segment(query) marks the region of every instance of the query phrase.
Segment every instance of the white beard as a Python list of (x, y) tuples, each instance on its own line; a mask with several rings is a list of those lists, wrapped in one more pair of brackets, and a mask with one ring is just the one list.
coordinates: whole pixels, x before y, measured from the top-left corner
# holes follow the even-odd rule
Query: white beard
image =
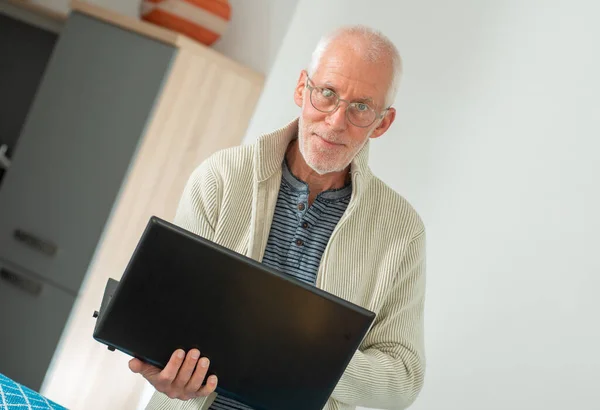
[(319, 133), (319, 135), (329, 141), (336, 143), (344, 143), (345, 145), (339, 147), (340, 152), (336, 155), (329, 149), (315, 147), (306, 137), (313, 139), (320, 137), (313, 136), (313, 127), (309, 125), (305, 129), (302, 117), (300, 117), (298, 135), (299, 150), (304, 160), (308, 165), (312, 169), (320, 175), (324, 175), (330, 173), (340, 172), (346, 169), (351, 163), (354, 158), (364, 146), (375, 129), (375, 126), (369, 131), (364, 141), (357, 143), (353, 143), (347, 144), (347, 141), (341, 140), (338, 134), (327, 134)]

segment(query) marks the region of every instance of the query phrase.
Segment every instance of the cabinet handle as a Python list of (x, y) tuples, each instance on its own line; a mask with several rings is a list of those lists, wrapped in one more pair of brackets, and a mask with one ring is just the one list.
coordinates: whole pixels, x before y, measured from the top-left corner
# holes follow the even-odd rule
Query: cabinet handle
[(30, 233), (24, 231), (20, 229), (14, 231), (13, 235), (16, 240), (24, 244), (37, 251), (50, 256), (54, 256), (57, 251), (57, 246), (53, 243), (49, 241), (41, 239), (34, 235)]
[(8, 149), (8, 145), (4, 144), (0, 147), (0, 169), (2, 169), (6, 170), (11, 166), (11, 162), (9, 158), (5, 155)]
[(41, 292), (43, 285), (38, 282), (18, 274), (3, 267), (4, 268), (0, 268), (0, 279), (27, 293), (34, 296), (38, 296)]

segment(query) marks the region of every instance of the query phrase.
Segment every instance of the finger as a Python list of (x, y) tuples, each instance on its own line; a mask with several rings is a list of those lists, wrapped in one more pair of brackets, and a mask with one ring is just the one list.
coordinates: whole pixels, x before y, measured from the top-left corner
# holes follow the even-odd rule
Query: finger
[(146, 378), (150, 377), (159, 373), (160, 369), (152, 365), (146, 363), (136, 358), (134, 358), (129, 361), (129, 366), (130, 370), (134, 373), (139, 373)]
[(208, 358), (204, 357), (200, 359), (192, 376), (186, 387), (186, 392), (191, 393), (189, 394), (195, 395), (197, 391), (201, 388), (210, 364)]
[(196, 397), (205, 397), (209, 395), (214, 392), (217, 386), (218, 382), (217, 376), (213, 375), (211, 375), (208, 379), (206, 385), (200, 388), (196, 394)]
[(197, 363), (200, 356), (200, 352), (196, 349), (191, 349), (188, 353), (174, 381), (173, 380), (173, 385), (176, 389), (180, 389), (187, 393), (187, 391), (185, 391), (185, 387), (188, 383), (193, 373)]
[(153, 378), (150, 382), (154, 385), (158, 385), (164, 388), (170, 387), (170, 386), (175, 379), (182, 364), (185, 356), (185, 352), (181, 349), (177, 349), (172, 355), (169, 361), (163, 370)]
[(130, 360), (128, 364), (130, 369), (133, 373), (139, 373), (142, 371), (144, 363), (140, 360), (136, 358), (134, 358)]

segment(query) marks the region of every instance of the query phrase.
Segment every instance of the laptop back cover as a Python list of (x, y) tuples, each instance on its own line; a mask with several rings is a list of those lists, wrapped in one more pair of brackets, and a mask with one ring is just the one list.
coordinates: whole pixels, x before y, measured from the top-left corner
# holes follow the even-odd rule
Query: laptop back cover
[(112, 296), (104, 296), (109, 301), (99, 314), (94, 333), (95, 340), (163, 368), (174, 350), (196, 348), (211, 361), (209, 373), (219, 377), (218, 391), (259, 410), (301, 410), (322, 409), (374, 319), (374, 313), (353, 304), (204, 239), (154, 216), (149, 222), (118, 286), (110, 282)]

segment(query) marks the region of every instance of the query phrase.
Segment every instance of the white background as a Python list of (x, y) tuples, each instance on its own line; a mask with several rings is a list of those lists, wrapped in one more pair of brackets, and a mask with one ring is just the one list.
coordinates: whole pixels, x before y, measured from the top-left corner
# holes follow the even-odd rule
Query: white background
[(388, 133), (371, 145), (371, 164), (374, 171), (409, 200), (422, 215), (428, 231), (428, 270), (426, 316), (427, 377), (423, 393), (412, 408), (416, 410), (600, 409), (600, 307), (598, 295), (600, 291), (600, 63), (600, 5), (591, 1), (475, 0), (375, 1), (327, 0), (300, 0), (246, 139), (250, 143), (258, 133), (276, 129), (299, 113), (292, 100), (293, 87), (320, 34), (342, 23), (366, 23), (380, 28), (396, 42), (405, 61), (405, 75), (397, 104), (398, 118)]

